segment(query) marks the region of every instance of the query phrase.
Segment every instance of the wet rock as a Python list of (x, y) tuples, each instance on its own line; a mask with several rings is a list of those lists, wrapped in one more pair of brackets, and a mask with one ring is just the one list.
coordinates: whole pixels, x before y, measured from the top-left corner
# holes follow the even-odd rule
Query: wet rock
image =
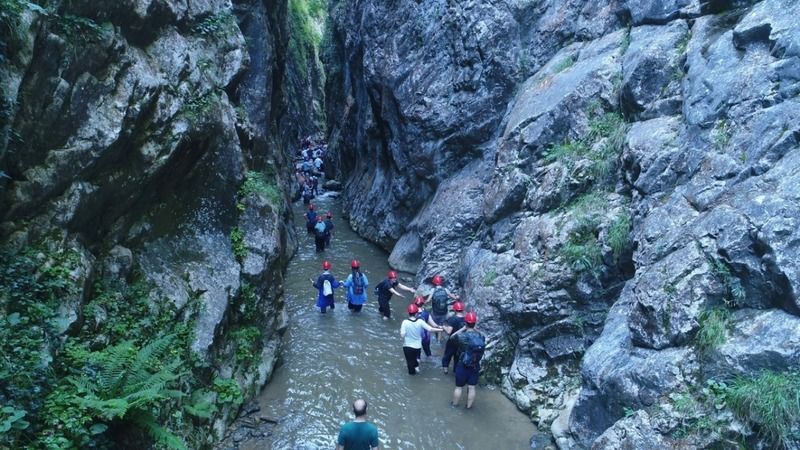
[(405, 272), (416, 273), (421, 263), (422, 252), (423, 248), (419, 235), (415, 230), (410, 230), (405, 233), (398, 241), (395, 245), (389, 257), (388, 263), (391, 267)]
[(731, 330), (725, 342), (712, 350), (705, 365), (706, 377), (711, 378), (728, 377), (732, 375), (750, 377), (755, 377), (763, 370), (783, 371), (800, 366), (800, 318), (778, 310), (761, 311), (745, 310), (733, 314)]
[(669, 22), (681, 16), (692, 16), (700, 14), (700, 2), (696, 0), (628, 0), (625, 3), (625, 9), (629, 14), (634, 25), (650, 24), (657, 23), (661, 24)]
[(678, 146), (678, 140), (681, 124), (679, 117), (662, 117), (655, 119), (634, 123), (628, 132), (626, 149), (623, 157), (627, 168), (627, 177), (642, 197), (671, 190), (686, 173), (686, 153)]
[(760, 43), (768, 43), (777, 57), (781, 59), (787, 59), (793, 57), (800, 57), (800, 29), (797, 23), (790, 18), (800, 15), (800, 5), (790, 0), (767, 0), (757, 4), (741, 19), (734, 29), (732, 38), (736, 46), (743, 49), (753, 44)]
[(683, 73), (682, 44), (687, 43), (690, 36), (688, 27), (684, 21), (676, 20), (665, 26), (643, 26), (633, 28), (630, 32), (630, 45), (626, 51), (622, 62), (623, 72), (623, 84), (621, 94), (621, 106), (625, 112), (641, 119), (653, 118), (663, 115), (674, 115), (679, 113), (681, 109), (680, 83)]
[(644, 410), (639, 410), (631, 416), (618, 421), (594, 441), (591, 447), (592, 450), (646, 449), (659, 450), (665, 450), (677, 448), (675, 444), (672, 440), (666, 438), (654, 429), (650, 415)]
[(328, 180), (323, 183), (323, 189), (327, 191), (339, 191), (342, 189), (342, 185), (340, 181), (336, 180)]
[(116, 244), (109, 252), (108, 256), (103, 261), (103, 274), (106, 278), (119, 280), (121, 279), (125, 279), (130, 275), (133, 264), (133, 255), (131, 250), (125, 247)]

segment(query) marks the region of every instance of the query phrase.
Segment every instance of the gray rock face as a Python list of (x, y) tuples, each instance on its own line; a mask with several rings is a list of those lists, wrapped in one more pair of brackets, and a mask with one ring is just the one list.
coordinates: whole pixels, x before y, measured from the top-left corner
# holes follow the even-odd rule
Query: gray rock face
[[(757, 345), (754, 335), (789, 335), (797, 314), (797, 181), (800, 138), (797, 95), (800, 91), (798, 3), (787, 0), (698, 2), (693, 0), (535, 3), (469, 1), (461, 2), (341, 2), (333, 5), (333, 75), (328, 80), (332, 148), (354, 226), (367, 237), (393, 249), (390, 262), (397, 267), (415, 271), (422, 285), (432, 274), (442, 272), (480, 316), (493, 345), (486, 355), (485, 374), (544, 429), (556, 418), (552, 432), (561, 448), (668, 448), (673, 442), (661, 435), (657, 417), (642, 413), (624, 420), (624, 410), (660, 404), (668, 394), (687, 390), (710, 373), (721, 377), (795, 365), (792, 350), (777, 350), (775, 338)], [(710, 308), (736, 309), (727, 342), (711, 352), (694, 351), (703, 313)], [(572, 396), (579, 376), (581, 391)], [(622, 112), (626, 123), (612, 119)]]
[[(206, 0), (186, 2), (166, 0), (77, 1), (65, 2), (45, 21), (32, 7), (19, 18), (20, 41), (3, 48), (0, 94), (14, 102), (14, 108), (3, 108), (0, 123), (0, 223), (0, 244), (22, 246), (56, 231), (79, 243), (84, 290), (63, 302), (62, 312), (67, 326), (80, 319), (82, 304), (96, 275), (117, 283), (142, 278), (158, 287), (152, 301), (167, 298), (179, 309), (196, 297), (201, 304), (192, 346), (219, 375), (235, 379), (247, 394), (266, 382), (277, 358), (281, 332), (285, 326), (281, 296), (283, 270), (294, 246), (285, 198), (273, 199), (240, 189), (246, 177), (257, 176), (281, 192), (289, 182), (290, 171), (287, 155), (299, 136), (316, 131), (313, 120), (305, 124), (297, 119), (312, 115), (312, 92), (320, 90), (320, 74), (287, 56), (287, 41), (291, 32), (285, 2), (238, 1)], [(235, 305), (247, 285), (253, 289), (261, 333), (262, 359), (258, 368), (241, 364), (229, 350), (227, 332), (247, 320)], [(228, 404), (214, 416), (214, 427), (220, 434), (236, 407)], [(73, 31), (64, 17), (78, 18)]]

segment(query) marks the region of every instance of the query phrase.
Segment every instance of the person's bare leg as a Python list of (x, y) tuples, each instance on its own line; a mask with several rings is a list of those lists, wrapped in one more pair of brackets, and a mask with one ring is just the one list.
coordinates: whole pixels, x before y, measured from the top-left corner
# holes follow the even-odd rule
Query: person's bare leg
[(468, 409), (472, 407), (475, 397), (476, 393), (476, 389), (475, 386), (474, 386), (469, 385), (468, 388), (467, 402), (467, 406), (466, 406)]
[(454, 406), (458, 406), (462, 392), (462, 388), (457, 386), (454, 390), (453, 397), (451, 404)]

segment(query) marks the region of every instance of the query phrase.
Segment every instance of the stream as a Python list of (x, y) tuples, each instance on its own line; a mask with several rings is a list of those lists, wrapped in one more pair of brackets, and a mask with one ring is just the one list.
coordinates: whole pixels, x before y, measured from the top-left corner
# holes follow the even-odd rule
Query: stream
[[(478, 385), (475, 404), (471, 410), (465, 410), (466, 388), (463, 395), (460, 409), (449, 406), (454, 384), (453, 374), (444, 375), (439, 367), (443, 346), (434, 341), (431, 345), (433, 355), (431, 360), (422, 359), (420, 375), (409, 377), (405, 366), (399, 329), (412, 295), (401, 290), (406, 298), (392, 297), (392, 320), (381, 321), (373, 293), (373, 287), (386, 276), (388, 255), (353, 232), (342, 218), (340, 200), (330, 197), (315, 200), (319, 212), (333, 212), (335, 227), (331, 248), (320, 254), (315, 254), (313, 238), (305, 233), (302, 203), (294, 206), (295, 222), (299, 238), (298, 249), (287, 270), (285, 293), (290, 322), (284, 338), (282, 355), (270, 381), (256, 400), (261, 409), (258, 415), (275, 419), (270, 432), (257, 437), (250, 435), (236, 443), (239, 449), (334, 449), (340, 425), (353, 419), (351, 404), (355, 398), (365, 398), (368, 403), (368, 420), (378, 425), (381, 449), (530, 449), (529, 440), (536, 431), (532, 422), (495, 388)], [(336, 309), (323, 314), (315, 307), (316, 291), (308, 280), (321, 274), (321, 262), (326, 259), (333, 264), (331, 272), (339, 281), (349, 275), (351, 259), (358, 259), (369, 280), (369, 299), (360, 314), (353, 314), (348, 310), (343, 287), (336, 290)], [(400, 282), (413, 287), (413, 276), (400, 274)]]

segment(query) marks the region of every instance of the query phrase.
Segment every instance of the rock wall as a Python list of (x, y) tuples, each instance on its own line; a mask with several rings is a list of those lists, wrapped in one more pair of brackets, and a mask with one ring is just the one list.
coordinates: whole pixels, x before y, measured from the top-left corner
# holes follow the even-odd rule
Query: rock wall
[[(37, 4), (23, 0), (7, 0), (11, 8), (2, 14), (2, 121), (0, 125), (0, 216), (3, 250), (12, 252), (45, 241), (48, 245), (77, 252), (85, 262), (77, 295), (61, 309), (69, 330), (80, 329), (86, 317), (82, 307), (96, 294), (91, 285), (105, 276), (123, 284), (143, 280), (155, 289), (153, 295), (180, 310), (196, 304), (191, 345), (209, 376), (235, 380), (247, 399), (267, 381), (276, 359), (285, 318), (282, 296), (283, 270), (294, 249), (287, 193), (291, 175), (290, 153), (300, 136), (319, 132), (316, 124), (302, 120), (313, 115), (312, 84), (321, 85), (320, 73), (302, 67), (316, 67), (316, 62), (298, 61), (289, 55), (288, 42), (294, 30), (288, 21), (287, 1), (236, 0), (174, 1), (68, 1)], [(237, 403), (220, 407), (213, 425), (218, 436), (237, 411)], [(255, 359), (240, 358), (242, 344), (259, 353)], [(167, 307), (155, 302), (155, 311)]]
[[(789, 375), (800, 363), (776, 335), (799, 326), (797, 295), (797, 236), (800, 81), (798, 4), (787, 0), (697, 2), (692, 0), (663, 2), (625, 0), (537, 2), (495, 1), (338, 1), (332, 1), (327, 90), (330, 143), (353, 227), (391, 252), (390, 265), (417, 274), (418, 285), (427, 290), (431, 275), (441, 273), (478, 313), (491, 342), (484, 369), (484, 379), (495, 383), (544, 430), (551, 427), (560, 448), (693, 448), (744, 440), (755, 446), (764, 420), (735, 413), (750, 429), (733, 419), (730, 403), (704, 411), (705, 384), (756, 376), (766, 369)], [(678, 399), (693, 399), (692, 414), (682, 410)], [(718, 318), (717, 341), (710, 344), (712, 318)]]

